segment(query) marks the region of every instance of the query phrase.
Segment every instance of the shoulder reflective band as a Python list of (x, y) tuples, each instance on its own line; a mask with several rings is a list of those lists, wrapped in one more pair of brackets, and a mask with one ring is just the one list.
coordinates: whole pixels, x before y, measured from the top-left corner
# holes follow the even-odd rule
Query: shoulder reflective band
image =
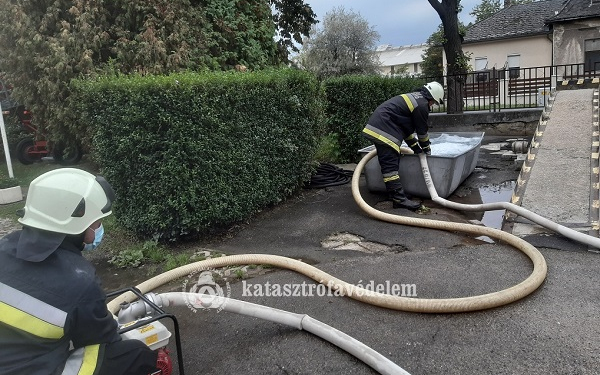
[(100, 345), (96, 344), (97, 345), (91, 345), (81, 348), (79, 348), (72, 352), (67, 361), (61, 375), (91, 375), (95, 372), (98, 362), (98, 360)]
[(402, 94), (401, 96), (405, 101), (411, 113), (412, 112), (415, 111), (414, 110), (418, 105), (416, 101), (412, 95)]
[(64, 336), (64, 327), (67, 317), (67, 313), (61, 310), (9, 286), (0, 282), (0, 321), (8, 325), (36, 336), (49, 339), (58, 339)]

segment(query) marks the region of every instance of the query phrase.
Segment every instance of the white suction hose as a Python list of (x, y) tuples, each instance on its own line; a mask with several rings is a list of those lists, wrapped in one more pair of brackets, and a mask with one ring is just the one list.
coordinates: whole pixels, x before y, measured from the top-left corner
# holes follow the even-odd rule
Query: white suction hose
[[(254, 264), (266, 264), (295, 271), (329, 287), (340, 294), (376, 306), (405, 311), (431, 313), (454, 313), (480, 310), (496, 307), (513, 302), (526, 296), (536, 290), (546, 278), (547, 266), (544, 258), (536, 248), (525, 241), (511, 234), (495, 229), (473, 225), (399, 216), (380, 211), (368, 205), (360, 195), (359, 186), (360, 176), (366, 164), (377, 153), (373, 150), (363, 158), (356, 168), (352, 180), (352, 191), (354, 199), (364, 211), (375, 218), (393, 223), (485, 235), (505, 242), (517, 248), (530, 258), (533, 264), (533, 270), (530, 276), (519, 284), (504, 290), (483, 295), (459, 298), (439, 299), (419, 299), (384, 294), (361, 288), (338, 279), (312, 266), (290, 258), (266, 254), (236, 255), (210, 259), (182, 266), (154, 277), (136, 286), (141, 293), (145, 294), (164, 284), (198, 271), (228, 266)], [(405, 374), (406, 372), (368, 347), (364, 347), (356, 340), (309, 317), (261, 306), (249, 308), (245, 305), (232, 304), (229, 310), (253, 316), (263, 317), (309, 331), (343, 348), (384, 374)], [(121, 303), (133, 301), (137, 296), (128, 291), (108, 303), (108, 310), (116, 315)], [(430, 177), (425, 155), (421, 160), (426, 181), (432, 197), (437, 196)], [(166, 299), (180, 304), (186, 293), (167, 294)]]
[[(365, 165), (377, 153), (373, 150), (363, 158), (356, 167), (352, 180), (352, 192), (355, 200), (365, 212), (377, 219), (400, 224), (452, 231), (460, 231), (477, 235), (485, 235), (508, 243), (521, 251), (530, 258), (534, 267), (530, 276), (517, 285), (503, 290), (482, 295), (457, 298), (437, 299), (412, 298), (381, 293), (361, 288), (336, 278), (312, 266), (290, 258), (267, 254), (255, 254), (235, 255), (205, 260), (179, 267), (154, 277), (138, 285), (137, 289), (143, 293), (147, 293), (166, 283), (188, 275), (196, 271), (236, 265), (259, 264), (266, 264), (295, 271), (327, 286), (345, 296), (367, 303), (386, 308), (412, 312), (435, 313), (453, 313), (482, 310), (501, 306), (523, 298), (537, 289), (543, 282), (547, 273), (547, 265), (543, 256), (534, 246), (511, 234), (496, 229), (474, 225), (400, 216), (383, 212), (368, 205), (360, 194), (359, 188), (360, 176)], [(122, 302), (132, 301), (136, 296), (129, 291), (109, 302), (108, 309), (115, 314)]]
[(405, 370), (365, 344), (338, 330), (305, 314), (299, 314), (256, 304), (220, 296), (216, 296), (182, 292), (173, 292), (158, 294), (163, 307), (174, 306), (184, 306), (198, 308), (212, 308), (258, 318), (290, 326), (300, 330), (305, 330), (333, 344), (359, 359), (381, 374), (410, 375)]
[(508, 202), (500, 202), (480, 204), (463, 204), (450, 201), (440, 197), (436, 191), (430, 173), (426, 157), (424, 153), (420, 153), (419, 157), (423, 175), (432, 201), (446, 207), (458, 210), (467, 211), (477, 211), (508, 210), (529, 220), (537, 224), (576, 241), (596, 248), (600, 248), (600, 239), (577, 231), (554, 222), (522, 207)]

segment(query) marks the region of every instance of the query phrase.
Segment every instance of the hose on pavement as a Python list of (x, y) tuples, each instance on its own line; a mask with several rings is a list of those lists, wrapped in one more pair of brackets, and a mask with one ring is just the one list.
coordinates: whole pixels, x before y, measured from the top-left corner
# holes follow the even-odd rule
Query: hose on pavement
[[(352, 193), (355, 200), (365, 212), (376, 219), (403, 225), (408, 225), (440, 230), (459, 231), (479, 236), (484, 235), (504, 242), (516, 248), (529, 257), (533, 264), (533, 271), (525, 280), (514, 286), (500, 291), (474, 296), (456, 298), (436, 299), (413, 298), (380, 293), (359, 287), (339, 279), (303, 262), (285, 257), (267, 254), (256, 254), (234, 255), (196, 262), (171, 270), (145, 281), (136, 287), (143, 293), (147, 293), (169, 282), (198, 271), (229, 266), (255, 264), (266, 264), (300, 273), (319, 283), (323, 284), (342, 295), (373, 305), (396, 310), (425, 313), (453, 313), (474, 311), (492, 308), (511, 303), (528, 295), (537, 289), (544, 282), (547, 272), (547, 265), (543, 256), (534, 246), (511, 234), (496, 229), (474, 225), (400, 216), (380, 211), (368, 205), (361, 196), (359, 189), (360, 176), (367, 162), (376, 155), (375, 149), (365, 156), (356, 167), (352, 179)], [(134, 293), (127, 292), (110, 301), (108, 305), (110, 311), (115, 314), (122, 302), (129, 302), (136, 298)]]
[[(477, 296), (442, 299), (429, 299), (411, 298), (385, 294), (358, 287), (336, 278), (312, 266), (290, 258), (267, 254), (235, 255), (205, 260), (183, 266), (166, 272), (143, 282), (135, 287), (143, 294), (150, 292), (162, 285), (197, 271), (236, 265), (265, 264), (298, 272), (326, 286), (341, 295), (380, 307), (404, 311), (428, 313), (454, 313), (481, 310), (508, 304), (524, 297), (536, 290), (545, 279), (547, 271), (545, 259), (537, 249), (525, 241), (511, 234), (495, 229), (473, 225), (399, 216), (377, 210), (367, 204), (360, 194), (359, 187), (360, 177), (365, 165), (377, 153), (373, 150), (363, 158), (356, 168), (352, 176), (352, 193), (356, 202), (363, 210), (374, 218), (398, 224), (484, 235), (503, 241), (517, 248), (529, 257), (533, 264), (533, 270), (529, 277), (517, 285), (500, 291)], [(373, 368), (383, 374), (408, 374), (407, 372), (372, 349), (349, 336), (306, 315), (295, 314), (262, 306), (250, 308), (239, 301), (231, 311), (241, 313), (249, 310), (251, 315), (289, 323), (323, 338), (354, 355)], [(113, 314), (117, 314), (122, 303), (133, 301), (136, 297), (134, 293), (128, 292), (117, 297), (108, 303), (108, 308)], [(432, 197), (438, 196), (429, 175), (426, 157), (422, 154), (421, 161), (424, 177)], [(169, 299), (180, 304), (197, 297), (186, 294), (185, 301), (181, 300), (182, 294), (169, 294)]]
[(328, 187), (342, 185), (350, 182), (353, 172), (349, 170), (345, 170), (332, 164), (326, 163), (320, 163), (308, 184), (304, 187), (316, 189)]

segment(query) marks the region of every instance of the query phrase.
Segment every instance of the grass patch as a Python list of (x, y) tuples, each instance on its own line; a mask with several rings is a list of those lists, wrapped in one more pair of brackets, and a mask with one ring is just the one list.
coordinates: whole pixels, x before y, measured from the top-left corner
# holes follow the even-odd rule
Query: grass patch
[(235, 277), (240, 280), (244, 279), (246, 274), (241, 268), (240, 269), (236, 269), (234, 272)]
[[(12, 162), (13, 175), (23, 187), (27, 186), (36, 178), (42, 174), (58, 168), (64, 168), (66, 167), (52, 161), (42, 161), (27, 165), (22, 164), (15, 158), (11, 158)], [(81, 162), (76, 165), (70, 167), (84, 170), (94, 174), (99, 174), (95, 164), (84, 157)], [(4, 167), (0, 169), (0, 179), (9, 177), (8, 168)], [(5, 160), (2, 164), (6, 165)]]
[(143, 264), (144, 257), (143, 250), (139, 246), (135, 246), (131, 248), (129, 248), (119, 252), (111, 258), (108, 262), (114, 266), (121, 268), (134, 268), (139, 266)]
[(177, 268), (184, 265), (190, 263), (190, 256), (187, 254), (176, 254), (178, 255), (169, 254), (169, 255), (165, 263), (165, 269), (166, 271)]
[[(173, 253), (172, 250), (154, 240), (142, 241), (137, 240), (130, 235), (118, 228), (114, 228), (116, 233), (107, 241), (106, 247), (112, 256), (107, 262), (118, 268), (133, 268), (145, 265), (158, 268), (157, 265), (163, 265), (165, 271), (173, 269), (187, 264), (192, 261), (191, 254), (185, 253)], [(109, 219), (107, 224), (109, 228), (113, 225)]]
[(321, 162), (334, 163), (338, 163), (342, 158), (342, 152), (339, 145), (339, 135), (335, 133), (330, 133), (321, 138), (318, 148), (315, 155), (314, 159)]

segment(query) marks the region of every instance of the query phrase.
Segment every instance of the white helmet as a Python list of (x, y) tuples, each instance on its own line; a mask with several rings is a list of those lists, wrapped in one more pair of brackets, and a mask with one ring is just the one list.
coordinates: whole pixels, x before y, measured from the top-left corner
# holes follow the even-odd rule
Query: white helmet
[(74, 235), (82, 233), (94, 222), (111, 214), (112, 203), (115, 198), (115, 194), (109, 183), (101, 176), (95, 176), (83, 170), (72, 168), (61, 168), (42, 174), (30, 183), (25, 206), (18, 221), (26, 226), (36, 228), (47, 231)]
[(439, 104), (443, 104), (444, 92), (443, 86), (439, 83), (434, 81), (429, 83), (425, 84), (425, 88), (429, 93), (434, 101), (439, 105)]

